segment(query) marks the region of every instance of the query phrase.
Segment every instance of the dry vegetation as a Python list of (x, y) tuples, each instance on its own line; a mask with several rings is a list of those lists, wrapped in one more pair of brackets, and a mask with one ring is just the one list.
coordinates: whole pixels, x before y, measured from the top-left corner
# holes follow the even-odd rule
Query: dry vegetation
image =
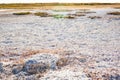
[[(44, 49), (40, 50), (24, 50), (22, 53), (22, 54), (15, 53), (14, 51), (10, 52), (7, 52), (6, 54), (2, 52), (0, 54), (1, 57), (5, 57), (3, 58), (5, 59), (1, 58), (0, 61), (1, 62), (12, 62), (16, 64), (23, 64), (25, 59), (26, 59), (32, 56), (33, 55), (42, 53), (46, 53), (55, 54), (64, 52), (64, 50), (62, 49), (53, 49), (55, 50), (47, 49)], [(8, 57), (13, 55), (17, 57), (17, 59), (14, 57)]]
[(67, 12), (72, 10), (52, 10), (55, 12)]
[(63, 58), (63, 57), (59, 59), (56, 64), (58, 67), (59, 68), (63, 67), (63, 66), (67, 65), (68, 59), (67, 58)]
[(91, 13), (95, 13), (97, 12), (89, 11), (78, 11), (80, 12), (76, 12), (76, 14), (84, 13), (85, 14)]
[(29, 4), (31, 3), (23, 3), (25, 4), (20, 3), (22, 4), (18, 3), (16, 4), (0, 4), (0, 8), (3, 9), (32, 9), (41, 8), (45, 9), (47, 7), (50, 9), (51, 6), (75, 6), (79, 7), (84, 6), (95, 6), (96, 8), (97, 5), (102, 7), (105, 6), (110, 6), (108, 7), (113, 6), (115, 7), (120, 5), (119, 3), (33, 3)]
[(42, 17), (49, 17), (50, 15), (48, 13), (44, 12), (36, 12), (38, 13), (34, 13), (34, 15)]
[(113, 7), (116, 9), (120, 9), (120, 7)]
[(120, 15), (120, 12), (108, 12), (110, 13), (106, 13), (109, 15)]
[(13, 13), (13, 15), (28, 15), (32, 13), (29, 12), (16, 12), (18, 13)]
[(90, 16), (87, 18), (94, 19), (100, 19), (102, 17), (98, 16)]
[(67, 15), (58, 14), (54, 15), (51, 16), (57, 19), (62, 19), (60, 18), (69, 19), (74, 19), (76, 17), (73, 15), (69, 15), (71, 14)]
[(69, 15), (64, 18), (70, 19), (74, 19), (75, 17), (76, 16)]
[(72, 15), (79, 16), (85, 16), (85, 14), (81, 13), (77, 13)]

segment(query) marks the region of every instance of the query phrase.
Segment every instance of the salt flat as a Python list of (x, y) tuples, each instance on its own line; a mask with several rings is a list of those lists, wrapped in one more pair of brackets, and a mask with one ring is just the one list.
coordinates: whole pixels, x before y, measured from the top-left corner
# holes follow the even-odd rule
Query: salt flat
[[(20, 12), (20, 11), (11, 9), (12, 10), (0, 10), (0, 59), (1, 63), (12, 64), (22, 59), (24, 60), (31, 57), (31, 55), (35, 55), (38, 53), (35, 51), (39, 51), (39, 53), (46, 53), (57, 54), (58, 56), (68, 58), (68, 60), (73, 59), (73, 61), (69, 63), (60, 70), (56, 70), (54, 74), (54, 71), (51, 71), (44, 75), (45, 76), (39, 79), (44, 80), (46, 80), (49, 75), (49, 80), (65, 80), (63, 79), (73, 80), (73, 78), (76, 80), (83, 80), (83, 77), (81, 77), (82, 73), (85, 74), (84, 80), (88, 80), (87, 76), (89, 73), (91, 77), (88, 77), (92, 80), (97, 80), (97, 77), (93, 76), (95, 72), (99, 78), (104, 79), (106, 79), (100, 76), (108, 74), (110, 75), (117, 74), (116, 80), (120, 80), (120, 26), (120, 16), (118, 15), (109, 15), (106, 13), (113, 11), (120, 11), (119, 9), (107, 8), (98, 8), (96, 9), (90, 9), (90, 11), (94, 11), (96, 13), (91, 13), (87, 14), (84, 16), (77, 16), (76, 18), (72, 19), (66, 19), (62, 18), (58, 19), (51, 17), (41, 17), (33, 15), (34, 14), (28, 15), (13, 15), (12, 13), (16, 12)], [(21, 13), (23, 11), (29, 11), (33, 13), (42, 11), (47, 12), (53, 14), (63, 14), (65, 15), (70, 13), (74, 13), (79, 10), (74, 10), (63, 12), (55, 12), (51, 10), (41, 10), (37, 9), (35, 10), (29, 9), (27, 10), (21, 10)], [(93, 19), (89, 18), (89, 16), (98, 16), (102, 18), (97, 18)], [(35, 54), (29, 54), (29, 50), (35, 52)], [(85, 62), (80, 62), (81, 58), (81, 57), (85, 59)], [(76, 76), (78, 76), (78, 78), (74, 78), (75, 74), (81, 74)], [(66, 74), (65, 71), (67, 71), (71, 73), (70, 75)], [(66, 78), (62, 74), (69, 76), (70, 77)], [(70, 53), (69, 55), (64, 53), (66, 53), (66, 52)], [(59, 74), (58, 76), (56, 75), (55, 74)], [(1, 75), (3, 75), (2, 72)], [(24, 55), (27, 54), (29, 55)], [(75, 72), (73, 71), (76, 70)], [(13, 79), (12, 77), (11, 80)], [(114, 79), (109, 79), (112, 80)]]

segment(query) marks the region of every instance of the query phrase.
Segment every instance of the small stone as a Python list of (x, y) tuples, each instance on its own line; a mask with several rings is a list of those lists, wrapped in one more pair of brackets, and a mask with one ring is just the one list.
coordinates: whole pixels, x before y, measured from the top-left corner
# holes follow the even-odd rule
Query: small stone
[(50, 67), (50, 69), (55, 70), (56, 69), (56, 65), (55, 61), (52, 61)]
[(49, 67), (50, 66), (46, 64), (41, 62), (37, 62), (36, 60), (29, 60), (25, 63), (24, 70), (24, 71), (31, 74), (35, 74), (39, 72), (42, 73), (46, 71)]
[(38, 67), (37, 63), (38, 65), (37, 61), (33, 60), (28, 60), (25, 64), (23, 71), (24, 71), (28, 73), (36, 73), (37, 72), (36, 69)]
[(117, 75), (116, 78), (116, 80), (120, 80), (120, 75)]
[(80, 58), (79, 61), (83, 63), (87, 62), (86, 61), (86, 59), (84, 58)]
[(120, 75), (118, 74), (117, 74), (114, 76), (116, 80), (120, 80)]
[(19, 66), (15, 67), (12, 71), (13, 74), (17, 74), (22, 71), (23, 67), (24, 66)]
[(26, 80), (25, 77), (26, 79), (25, 74), (25, 73), (21, 71), (21, 73), (20, 71), (17, 75), (16, 73), (16, 79), (14, 80), (18, 79), (16, 80)]
[(66, 65), (67, 65), (68, 60), (65, 58), (60, 58), (56, 63), (57, 67), (60, 68)]
[(3, 65), (2, 67), (3, 63), (0, 63), (0, 71), (2, 74), (3, 70)]
[(111, 75), (109, 80), (120, 80), (120, 75)]
[(36, 80), (35, 76), (33, 75), (29, 76), (25, 79), (28, 80)]
[(91, 75), (92, 74), (87, 74), (87, 78), (88, 76), (90, 79)]

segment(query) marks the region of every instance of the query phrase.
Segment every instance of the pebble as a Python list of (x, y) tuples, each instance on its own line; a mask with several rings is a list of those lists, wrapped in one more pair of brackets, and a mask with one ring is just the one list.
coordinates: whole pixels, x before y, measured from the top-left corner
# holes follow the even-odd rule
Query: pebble
[(0, 63), (0, 71), (2, 74), (3, 70), (3, 65), (2, 67), (3, 63)]

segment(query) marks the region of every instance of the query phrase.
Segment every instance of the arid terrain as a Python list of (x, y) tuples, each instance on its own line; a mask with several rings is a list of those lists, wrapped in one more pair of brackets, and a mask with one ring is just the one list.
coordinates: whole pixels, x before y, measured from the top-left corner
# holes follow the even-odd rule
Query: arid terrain
[(100, 7), (96, 6), (92, 7), (88, 7), (89, 5), (87, 7), (57, 6), (52, 7), (45, 9), (38, 8), (34, 9), (30, 8), (31, 9), (0, 9), (0, 80), (120, 80), (120, 6), (115, 6)]

